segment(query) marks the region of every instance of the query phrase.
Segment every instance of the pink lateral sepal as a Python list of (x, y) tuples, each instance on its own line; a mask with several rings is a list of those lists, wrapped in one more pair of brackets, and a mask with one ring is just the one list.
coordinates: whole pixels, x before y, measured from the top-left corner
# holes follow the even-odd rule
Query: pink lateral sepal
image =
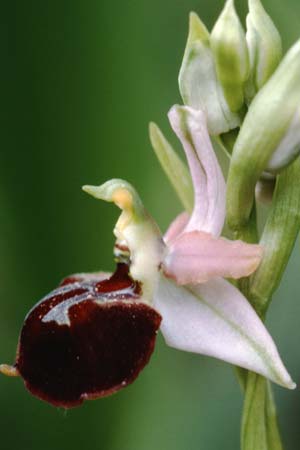
[(180, 235), (183, 231), (188, 222), (190, 217), (188, 213), (186, 212), (182, 212), (182, 213), (178, 215), (170, 225), (167, 230), (164, 236), (164, 241), (167, 245), (168, 244)]
[(224, 238), (215, 238), (211, 235), (205, 232), (193, 231), (194, 232), (184, 233), (170, 243), (168, 248), (169, 250), (162, 265), (163, 270), (166, 276), (175, 280), (179, 285), (188, 284), (196, 284), (205, 282), (213, 278), (221, 277), (237, 279), (248, 276), (255, 271), (259, 264), (263, 254), (263, 250), (260, 245), (248, 244), (239, 240), (231, 241)]

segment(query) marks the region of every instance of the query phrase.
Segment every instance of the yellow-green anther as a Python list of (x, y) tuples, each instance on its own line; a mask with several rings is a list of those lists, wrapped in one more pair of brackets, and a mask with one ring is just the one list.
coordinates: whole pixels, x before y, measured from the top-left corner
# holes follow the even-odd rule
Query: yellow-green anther
[(206, 113), (208, 128), (211, 135), (218, 135), (240, 126), (240, 118), (238, 114), (231, 111), (226, 101), (221, 85), (217, 78), (214, 57), (210, 45), (210, 38), (209, 33), (204, 25), (195, 13), (190, 13), (189, 34), (182, 64), (179, 75), (179, 87), (181, 95), (185, 104), (196, 109), (200, 109)]
[(270, 213), (269, 213), (260, 242), (264, 250), (263, 258), (261, 263), (256, 272), (252, 276), (250, 284), (250, 298), (251, 302), (258, 311), (265, 312), (272, 295), (278, 287), (287, 264), (292, 250), (299, 232), (300, 224), (300, 160), (298, 157), (297, 160), (278, 176)]
[(191, 177), (186, 165), (176, 153), (159, 128), (155, 123), (150, 123), (149, 127), (149, 131), (151, 143), (157, 157), (163, 169), (172, 185), (184, 208), (187, 212), (191, 213), (193, 208), (193, 187)]
[(229, 226), (236, 231), (246, 224), (252, 208), (255, 185), (263, 171), (270, 165), (270, 171), (274, 166), (277, 172), (294, 159), (296, 154), (295, 150), (299, 150), (297, 143), (299, 139), (299, 127), (293, 125), (299, 116), (300, 94), (300, 39), (288, 52), (273, 75), (255, 97), (248, 110), (233, 150), (227, 185), (227, 217)]
[(249, 51), (251, 74), (247, 90), (247, 94), (250, 100), (254, 97), (255, 93), (263, 86), (273, 73), (281, 60), (282, 54), (282, 45), (280, 35), (272, 20), (263, 7), (260, 0), (249, 0), (249, 13), (247, 17), (247, 29), (246, 38)]
[(224, 95), (231, 111), (236, 112), (240, 110), (244, 103), (244, 85), (249, 73), (249, 60), (248, 51), (245, 34), (241, 23), (235, 9), (233, 0), (228, 0), (212, 31), (210, 41), (213, 52), (215, 58), (217, 75), (223, 89)]

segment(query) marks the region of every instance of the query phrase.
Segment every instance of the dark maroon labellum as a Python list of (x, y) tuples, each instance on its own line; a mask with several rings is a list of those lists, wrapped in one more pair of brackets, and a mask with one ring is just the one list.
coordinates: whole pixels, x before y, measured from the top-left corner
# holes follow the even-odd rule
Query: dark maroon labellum
[(23, 378), (26, 386), (32, 394), (56, 406), (69, 408), (79, 405), (86, 399), (93, 399), (109, 395), (133, 382), (148, 361), (154, 349), (156, 334), (161, 322), (161, 316), (152, 308), (139, 300), (141, 295), (141, 287), (129, 277), (127, 264), (119, 264), (116, 273), (110, 278), (104, 281), (100, 277), (73, 276), (64, 280), (59, 288), (53, 291), (39, 302), (28, 314), (21, 332), (15, 367)]

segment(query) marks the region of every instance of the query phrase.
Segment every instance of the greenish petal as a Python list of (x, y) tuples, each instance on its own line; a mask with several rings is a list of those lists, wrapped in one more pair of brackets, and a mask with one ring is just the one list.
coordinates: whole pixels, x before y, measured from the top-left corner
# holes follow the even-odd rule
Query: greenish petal
[(193, 208), (193, 197), (194, 197), (192, 181), (189, 171), (186, 165), (179, 157), (165, 137), (159, 128), (155, 123), (150, 123), (149, 127), (149, 131), (151, 143), (157, 157), (162, 167), (180, 200), (184, 208), (187, 212), (191, 213)]

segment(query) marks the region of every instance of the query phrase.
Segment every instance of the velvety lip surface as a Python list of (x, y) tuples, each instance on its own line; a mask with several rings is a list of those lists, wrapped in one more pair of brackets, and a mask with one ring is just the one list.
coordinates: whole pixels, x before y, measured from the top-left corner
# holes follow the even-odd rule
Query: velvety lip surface
[(95, 276), (91, 282), (84, 275), (70, 277), (64, 280), (61, 286), (41, 300), (30, 312), (26, 318), (20, 337), (17, 357), (15, 366), (22, 376), (29, 391), (38, 397), (56, 406), (68, 408), (81, 404), (84, 399), (99, 398), (113, 393), (133, 382), (148, 361), (153, 351), (157, 332), (161, 321), (161, 316), (156, 310), (139, 301), (142, 286), (133, 282), (128, 273), (128, 267), (124, 264), (119, 264), (116, 273), (108, 279), (98, 281)]

